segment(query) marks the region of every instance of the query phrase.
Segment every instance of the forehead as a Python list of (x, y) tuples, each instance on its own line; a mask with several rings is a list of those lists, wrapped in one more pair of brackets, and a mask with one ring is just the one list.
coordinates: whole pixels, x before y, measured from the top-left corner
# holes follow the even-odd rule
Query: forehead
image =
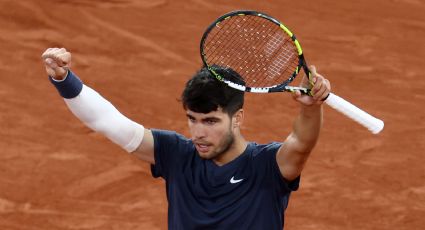
[(189, 116), (200, 119), (211, 118), (219, 118), (228, 117), (227, 113), (223, 112), (222, 108), (218, 108), (216, 111), (212, 111), (208, 113), (199, 113), (192, 111), (188, 109), (186, 111), (187, 116)]

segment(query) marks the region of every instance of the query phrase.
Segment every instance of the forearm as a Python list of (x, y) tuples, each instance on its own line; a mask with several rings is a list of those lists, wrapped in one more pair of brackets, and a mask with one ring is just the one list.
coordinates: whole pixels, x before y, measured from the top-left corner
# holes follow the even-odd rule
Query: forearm
[(109, 139), (129, 152), (134, 151), (140, 144), (143, 138), (144, 129), (142, 125), (140, 125), (129, 119), (122, 114), (108, 101), (91, 88), (85, 85), (70, 71), (67, 76), (63, 81), (51, 80), (58, 90), (60, 94), (64, 97), (65, 102), (72, 113), (91, 129), (104, 135)]
[(323, 120), (323, 112), (322, 105), (315, 105), (307, 106), (301, 105), (300, 112), (293, 125), (293, 131), (291, 135), (297, 142), (298, 149), (296, 151), (301, 152), (309, 153), (313, 148), (318, 140)]
[(330, 90), (330, 83), (324, 77), (317, 73), (315, 67), (311, 66), (310, 68), (312, 75), (311, 83), (307, 77), (303, 77), (303, 87), (310, 86), (312, 81), (315, 85), (311, 89), (314, 96), (302, 95), (300, 91), (296, 91), (292, 94), (294, 99), (299, 102), (300, 108), (300, 112), (293, 124), (293, 130), (282, 146), (277, 155), (277, 161), (282, 174), (287, 180), (292, 180), (299, 176), (312, 150), (316, 144), (318, 139), (322, 124), (323, 115), (322, 106), (323, 102), (329, 94)]

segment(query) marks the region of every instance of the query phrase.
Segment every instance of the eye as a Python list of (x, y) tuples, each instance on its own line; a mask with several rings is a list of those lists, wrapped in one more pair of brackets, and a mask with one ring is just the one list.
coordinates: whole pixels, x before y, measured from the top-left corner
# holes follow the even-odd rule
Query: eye
[(213, 125), (217, 123), (218, 121), (215, 119), (206, 119), (205, 122), (207, 125)]
[(192, 123), (194, 123), (196, 121), (194, 117), (193, 116), (187, 115), (188, 121)]

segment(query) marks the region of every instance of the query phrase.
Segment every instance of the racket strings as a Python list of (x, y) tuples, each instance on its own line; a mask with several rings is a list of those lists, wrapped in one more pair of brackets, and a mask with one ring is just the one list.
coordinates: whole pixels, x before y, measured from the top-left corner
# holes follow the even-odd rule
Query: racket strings
[[(250, 74), (249, 69), (254, 74), (258, 68), (263, 66), (263, 69), (265, 69), (265, 63), (259, 62), (258, 60), (248, 57), (252, 56), (258, 57), (256, 47), (252, 45), (251, 49), (241, 45), (241, 41), (247, 44), (250, 42), (249, 39), (254, 40), (253, 34), (247, 34), (253, 28), (248, 28), (243, 26), (241, 22), (242, 18), (238, 17), (236, 23), (231, 23), (218, 25), (219, 29), (226, 32), (218, 33), (219, 38), (211, 38), (217, 40), (219, 44), (224, 44), (224, 47), (216, 47), (216, 51), (209, 56), (213, 56), (217, 53), (219, 53), (220, 62), (216, 64), (222, 65), (226, 65), (226, 67), (230, 67), (238, 72), (245, 77), (245, 80), (249, 79)], [(251, 68), (255, 64), (257, 68)], [(243, 33), (239, 32), (243, 29)], [(262, 56), (260, 53), (260, 57)], [(234, 67), (238, 67), (237, 69)]]
[(290, 37), (277, 25), (265, 19), (258, 17), (246, 15), (247, 16), (235, 16), (221, 22), (211, 31), (204, 45), (204, 53), (208, 63), (231, 68), (237, 72), (245, 79), (247, 86), (252, 87), (267, 87), (280, 84), (289, 78), (298, 66), (298, 53)]

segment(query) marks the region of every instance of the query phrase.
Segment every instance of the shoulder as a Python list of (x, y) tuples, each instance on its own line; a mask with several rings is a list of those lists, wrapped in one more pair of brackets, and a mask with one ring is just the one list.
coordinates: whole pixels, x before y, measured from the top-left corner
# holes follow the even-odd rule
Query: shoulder
[(166, 144), (166, 142), (176, 143), (177, 142), (187, 143), (191, 143), (191, 140), (185, 137), (185, 136), (174, 131), (164, 130), (156, 129), (152, 129), (152, 134), (155, 141), (160, 142), (163, 144)]
[(276, 164), (276, 156), (279, 150), (282, 145), (282, 143), (278, 142), (271, 142), (266, 144), (250, 143), (251, 149), (250, 153), (252, 160), (252, 162), (256, 165), (263, 165), (260, 167), (267, 166), (271, 166)]
[(266, 144), (259, 144), (252, 142), (254, 143), (251, 143), (253, 149), (252, 153), (253, 157), (265, 157), (264, 153), (265, 154), (270, 155), (276, 155), (277, 153), (277, 152), (282, 145), (284, 143), (278, 142), (273, 142)]
[(154, 163), (151, 168), (153, 177), (163, 176), (166, 180), (170, 177), (168, 176), (173, 174), (188, 158), (194, 154), (195, 148), (192, 141), (184, 136), (180, 134), (173, 131), (161, 130), (156, 129), (152, 129), (152, 134), (154, 142)]
[(166, 152), (170, 151), (175, 152), (186, 152), (183, 150), (192, 150), (194, 147), (192, 140), (185, 137), (185, 136), (174, 131), (162, 130), (156, 129), (152, 129), (152, 133), (154, 141), (154, 151), (157, 152)]
[(261, 178), (271, 184), (276, 185), (276, 188), (281, 192), (285, 193), (289, 191), (294, 191), (298, 189), (299, 178), (298, 178), (292, 182), (290, 182), (284, 178), (277, 163), (276, 156), (279, 150), (283, 144), (282, 142), (271, 142), (267, 144), (263, 144), (251, 143), (252, 147), (252, 158), (251, 163), (255, 166), (256, 172), (262, 175)]

